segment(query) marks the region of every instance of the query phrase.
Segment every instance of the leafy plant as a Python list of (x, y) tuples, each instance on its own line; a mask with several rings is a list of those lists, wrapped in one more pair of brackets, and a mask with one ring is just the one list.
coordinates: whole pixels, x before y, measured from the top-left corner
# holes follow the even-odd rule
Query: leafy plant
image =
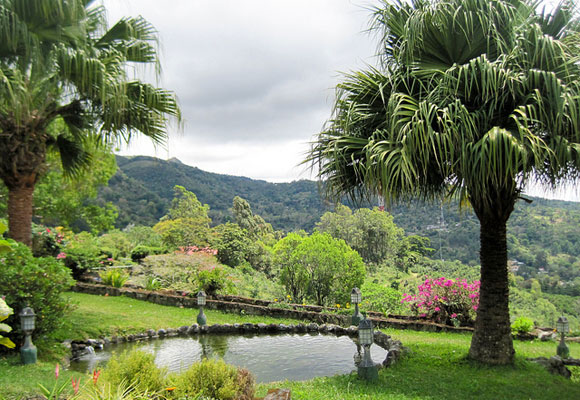
[(1, 222), (0, 221), (0, 254), (10, 251), (11, 247), (10, 242), (2, 238), (1, 239), (1, 235), (5, 232), (7, 228), (6, 225)]
[(528, 333), (532, 330), (534, 326), (534, 321), (529, 318), (522, 316), (520, 316), (512, 323), (511, 328), (512, 334), (520, 334), (520, 335)]
[(402, 312), (403, 307), (401, 303), (402, 293), (391, 287), (377, 283), (365, 282), (361, 288), (363, 295), (362, 304), (361, 306), (363, 309), (382, 312), (386, 315), (391, 314), (396, 314)]
[(223, 289), (227, 287), (228, 283), (228, 277), (226, 273), (221, 267), (216, 267), (209, 270), (203, 270), (199, 271), (196, 278), (199, 286), (199, 289), (205, 291), (207, 295), (212, 295)]
[(198, 363), (193, 364), (188, 370), (181, 374), (170, 376), (169, 379), (171, 386), (176, 388), (171, 394), (177, 398), (183, 398), (187, 396), (198, 396), (220, 400), (252, 400), (254, 397), (254, 378), (247, 370), (241, 369), (231, 365), (226, 364), (224, 360), (206, 359)]
[[(6, 303), (1, 297), (0, 299), (0, 321), (2, 321), (6, 319), (13, 314), (13, 310)], [(0, 335), (0, 344), (8, 348), (14, 348), (15, 344), (8, 338)], [(12, 329), (8, 324), (0, 323), (0, 332), (10, 332)]]
[(158, 391), (166, 386), (166, 369), (155, 366), (155, 355), (136, 350), (128, 352), (124, 352), (111, 358), (103, 372), (102, 377), (102, 383), (115, 386), (127, 383), (142, 391), (147, 391), (154, 392)]
[(150, 291), (154, 291), (160, 289), (162, 286), (161, 280), (159, 278), (152, 276), (147, 276), (145, 282), (145, 289)]
[(122, 288), (129, 278), (129, 275), (125, 273), (121, 272), (117, 269), (111, 269), (98, 273), (105, 285), (112, 286), (118, 288)]
[[(70, 307), (69, 301), (60, 295), (66, 290), (70, 288), (74, 283), (69, 269), (65, 267), (61, 261), (51, 257), (45, 257), (35, 258), (28, 247), (20, 243), (12, 242), (12, 251), (1, 255), (0, 260), (0, 283), (6, 303), (16, 310), (20, 310), (27, 306), (33, 308), (37, 316), (36, 321), (35, 335), (39, 336), (53, 331), (61, 325), (63, 315)], [(17, 318), (13, 315), (7, 319), (7, 323), (13, 326), (15, 330), (8, 335), (15, 341), (20, 338), (21, 334)]]

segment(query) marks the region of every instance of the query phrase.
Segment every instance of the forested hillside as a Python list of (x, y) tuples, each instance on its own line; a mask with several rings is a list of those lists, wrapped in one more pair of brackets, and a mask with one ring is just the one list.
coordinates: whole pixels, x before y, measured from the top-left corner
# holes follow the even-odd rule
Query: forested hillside
[[(118, 227), (122, 228), (129, 224), (152, 226), (166, 213), (173, 195), (173, 186), (180, 185), (196, 194), (200, 201), (210, 206), (210, 216), (214, 225), (234, 220), (230, 210), (235, 195), (247, 200), (256, 214), (260, 215), (276, 229), (288, 232), (301, 229), (311, 231), (324, 212), (333, 209), (332, 205), (322, 200), (316, 182), (303, 180), (295, 182), (277, 184), (245, 178), (211, 173), (183, 164), (175, 159), (166, 161), (150, 157), (140, 156), (128, 158), (117, 156), (119, 171), (110, 181), (109, 186), (101, 189), (99, 196), (102, 201), (112, 201), (119, 209)], [(517, 204), (508, 226), (508, 238), (510, 258), (517, 273), (526, 279), (534, 278), (540, 282), (543, 290), (558, 293), (580, 293), (580, 203), (533, 198), (531, 204), (522, 201)], [(470, 209), (458, 211), (457, 204), (430, 204), (415, 202), (408, 205), (396, 205), (387, 210), (393, 214), (395, 223), (404, 229), (406, 233), (430, 237), (431, 247), (436, 250), (432, 258), (448, 260), (459, 260), (466, 264), (475, 265), (479, 264), (479, 223)]]

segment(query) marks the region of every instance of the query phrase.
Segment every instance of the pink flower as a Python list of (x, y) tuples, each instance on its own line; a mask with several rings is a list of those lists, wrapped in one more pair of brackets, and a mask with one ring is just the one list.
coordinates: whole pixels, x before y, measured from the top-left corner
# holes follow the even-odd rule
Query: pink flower
[(60, 367), (58, 363), (57, 362), (55, 369), (55, 379), (58, 379), (59, 375)]
[(456, 318), (457, 316), (457, 314), (456, 313), (452, 313), (451, 316), (451, 318)]
[(66, 253), (62, 252), (60, 252), (56, 257), (56, 259), (63, 259), (67, 257)]
[(435, 307), (434, 310), (435, 311), (437, 312), (441, 310), (440, 309), (439, 307)]

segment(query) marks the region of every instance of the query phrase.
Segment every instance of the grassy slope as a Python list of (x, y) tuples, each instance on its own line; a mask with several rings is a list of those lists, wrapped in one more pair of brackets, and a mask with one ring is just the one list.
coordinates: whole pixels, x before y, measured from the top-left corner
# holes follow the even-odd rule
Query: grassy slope
[[(468, 334), (451, 334), (388, 330), (388, 334), (401, 340), (411, 351), (407, 357), (394, 367), (381, 371), (379, 383), (369, 384), (360, 381), (353, 375), (316, 379), (304, 382), (282, 382), (260, 386), (261, 395), (270, 387), (287, 387), (293, 390), (293, 399), (406, 399), (427, 399), (440, 400), (463, 399), (554, 399), (563, 400), (580, 398), (580, 384), (576, 380), (571, 381), (549, 374), (540, 367), (524, 361), (524, 357), (549, 356), (555, 353), (555, 343), (529, 343), (515, 342), (519, 358), (515, 366), (495, 368), (481, 367), (464, 359), (472, 336)], [(70, 297), (78, 303), (78, 308), (67, 317), (63, 328), (55, 332), (57, 339), (89, 337), (96, 337), (101, 334), (128, 333), (141, 332), (149, 328), (175, 327), (190, 324), (195, 320), (196, 310), (166, 307), (122, 297), (107, 297), (70, 293)], [(54, 381), (54, 361), (46, 359), (40, 351), (41, 361), (35, 366), (20, 366), (16, 356), (0, 360), (0, 398), (17, 399), (24, 393), (35, 393), (39, 382), (51, 387)], [(256, 316), (247, 316), (207, 311), (209, 323), (276, 322), (293, 323), (297, 322)], [(571, 344), (572, 357), (580, 358), (580, 344)], [(60, 382), (70, 381), (70, 376), (79, 376), (63, 370)]]

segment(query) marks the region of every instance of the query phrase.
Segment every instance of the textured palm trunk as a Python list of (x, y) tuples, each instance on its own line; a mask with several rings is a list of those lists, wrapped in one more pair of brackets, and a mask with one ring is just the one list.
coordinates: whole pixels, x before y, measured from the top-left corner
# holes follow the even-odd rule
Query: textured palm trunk
[(474, 332), (469, 353), (469, 358), (488, 364), (509, 364), (513, 362), (515, 353), (512, 340), (509, 317), (509, 288), (507, 262), (506, 218), (495, 218), (487, 216), (480, 218), (480, 244), (481, 276), (480, 297)]
[(12, 239), (25, 244), (30, 247), (32, 244), (32, 238), (31, 227), (32, 221), (33, 199), (34, 186), (35, 182), (34, 175), (28, 179), (22, 180), (20, 185), (9, 187), (8, 206), (9, 235)]

